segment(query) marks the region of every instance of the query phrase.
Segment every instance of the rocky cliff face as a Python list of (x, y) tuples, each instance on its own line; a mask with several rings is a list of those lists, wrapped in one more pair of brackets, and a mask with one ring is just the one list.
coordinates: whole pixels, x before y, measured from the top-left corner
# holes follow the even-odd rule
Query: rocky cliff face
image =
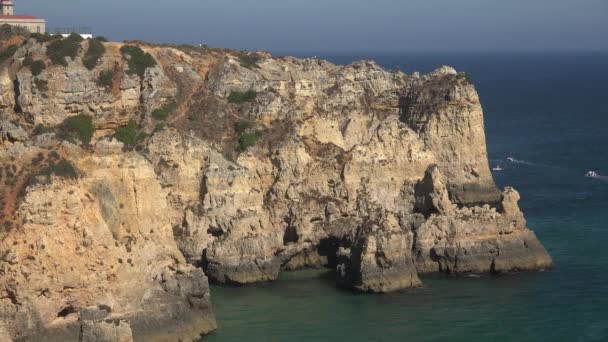
[[(92, 115), (98, 128), (114, 128), (127, 123), (142, 106), (149, 110), (159, 106), (165, 99), (175, 97), (176, 88), (159, 67), (148, 68), (143, 78), (123, 71), (126, 65), (119, 51), (121, 44), (106, 43), (106, 52), (94, 70), (89, 70), (83, 65), (81, 56), (68, 60), (67, 67), (50, 65), (42, 74), (34, 76), (29, 68), (19, 68), (27, 56), (35, 60), (45, 60), (47, 45), (31, 39), (16, 52), (11, 68), (13, 75), (5, 75), (14, 80), (1, 82), (7, 85), (0, 93), (9, 92), (10, 96), (4, 96), (0, 108), (11, 108), (18, 107), (19, 114), (35, 125), (41, 124), (47, 126), (60, 124), (66, 117), (83, 113)], [(110, 88), (98, 84), (97, 80), (101, 71), (118, 69), (113, 83)], [(86, 41), (81, 44), (81, 55), (89, 48)]]
[[(120, 146), (99, 142), (94, 153), (87, 153), (74, 146), (64, 144), (57, 149), (83, 173), (78, 180), (53, 179), (49, 182), (29, 186), (16, 214), (23, 222), (4, 236), (1, 253), (3, 262), (2, 297), (9, 330), (14, 332), (15, 339), (35, 339), (41, 328), (49, 329), (42, 334), (51, 340), (73, 340), (90, 325), (105, 322), (123, 322), (140, 339), (178, 333), (184, 336), (195, 337), (214, 328), (207, 279), (202, 271), (187, 264), (173, 239), (172, 226), (165, 213), (167, 208), (166, 193), (162, 188), (151, 165), (142, 157), (133, 153), (123, 154)], [(30, 148), (24, 153), (32, 152), (37, 153), (38, 149)]]
[[(388, 292), (421, 285), (418, 273), (441, 272), (502, 272), (548, 268), (553, 261), (528, 227), (518, 205), (519, 195), (511, 188), (500, 191), (494, 184), (487, 159), (482, 108), (477, 93), (465, 76), (446, 66), (424, 77), (386, 71), (370, 60), (339, 67), (317, 59), (276, 58), (263, 53), (251, 54), (204, 48), (139, 45), (158, 62), (141, 76), (130, 73), (118, 43), (104, 43), (107, 51), (92, 71), (82, 65), (88, 42), (81, 43), (79, 54), (65, 66), (51, 65), (46, 56), (47, 44), (29, 40), (0, 67), (0, 157), (3, 176), (0, 263), (1, 331), (16, 340), (36, 340), (41, 333), (59, 340), (157, 340), (192, 339), (215, 328), (207, 279), (220, 283), (245, 284), (276, 279), (281, 271), (310, 267), (334, 267), (338, 284), (364, 292)], [(91, 146), (79, 146), (40, 126), (55, 126), (78, 114), (91, 115), (96, 130)], [(134, 149), (113, 139), (114, 130), (132, 120), (138, 123), (138, 143)], [(23, 65), (25, 58), (44, 61), (48, 67), (38, 75)], [(72, 165), (75, 174), (54, 175), (44, 165)], [(166, 119), (151, 113), (173, 99), (177, 102)], [(101, 86), (97, 80), (103, 70), (114, 70), (111, 86)]]

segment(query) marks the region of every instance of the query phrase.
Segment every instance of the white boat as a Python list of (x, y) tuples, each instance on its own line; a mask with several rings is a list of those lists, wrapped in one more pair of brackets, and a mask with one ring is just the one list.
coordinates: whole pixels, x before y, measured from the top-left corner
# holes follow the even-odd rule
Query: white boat
[(499, 165), (498, 165), (491, 170), (495, 171), (503, 171), (503, 168)]
[(513, 163), (517, 161), (513, 158), (511, 157), (509, 157), (506, 159), (510, 162), (514, 162)]
[(598, 172), (593, 171), (589, 171), (586, 173), (586, 177), (593, 178), (597, 178), (601, 176), (597, 173)]

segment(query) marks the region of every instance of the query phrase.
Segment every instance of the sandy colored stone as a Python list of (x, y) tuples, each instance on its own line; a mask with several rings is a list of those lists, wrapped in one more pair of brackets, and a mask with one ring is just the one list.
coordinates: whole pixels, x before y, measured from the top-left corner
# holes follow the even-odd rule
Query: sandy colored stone
[[(4, 290), (0, 295), (11, 333), (20, 339), (34, 339), (40, 328), (49, 329), (49, 336), (67, 336), (68, 340), (76, 339), (83, 311), (92, 306), (107, 307), (111, 318), (128, 320), (137, 337), (148, 336), (152, 339), (158, 331), (172, 331), (185, 338), (197, 336), (215, 327), (207, 281), (202, 271), (187, 264), (177, 247), (169, 220), (164, 214), (167, 208), (166, 194), (162, 189), (152, 166), (142, 157), (133, 153), (124, 154), (120, 151), (116, 154), (104, 153), (103, 155), (80, 153), (68, 156), (80, 173), (79, 180), (63, 180), (56, 178), (48, 185), (44, 184), (29, 187), (18, 214), (24, 219), (23, 227), (5, 237), (0, 255), (5, 255), (1, 285)], [(172, 320), (180, 318), (182, 331), (177, 331)]]
[(381, 217), (379, 221), (371, 220), (360, 226), (353, 246), (349, 252), (343, 252), (342, 259), (337, 268), (337, 280), (338, 284), (364, 292), (378, 292), (385, 293), (420, 286), (421, 284), (411, 254), (414, 236), (412, 232), (399, 226), (395, 218)]
[[(159, 62), (142, 76), (129, 75), (119, 50), (123, 43), (105, 43), (107, 52), (98, 67), (89, 72), (81, 63), (87, 42), (67, 67), (49, 65), (38, 77), (21, 64), (27, 55), (45, 61), (45, 45), (29, 40), (0, 70), (0, 119), (3, 123), (0, 142), (0, 163), (15, 163), (20, 184), (27, 185), (35, 155), (57, 153), (77, 167), (79, 179), (58, 179), (12, 191), (9, 199), (17, 228), (3, 231), (0, 252), (0, 303), (4, 328), (12, 339), (74, 341), (80, 338), (161, 341), (190, 340), (215, 328), (207, 277), (218, 283), (243, 284), (275, 280), (282, 271), (308, 267), (336, 267), (340, 284), (365, 292), (390, 292), (421, 285), (417, 273), (440, 272), (503, 272), (550, 268), (552, 259), (529, 228), (517, 203), (520, 195), (513, 189), (498, 190), (489, 171), (483, 113), (477, 92), (466, 76), (447, 66), (426, 75), (387, 71), (371, 60), (340, 67), (318, 59), (279, 58), (260, 52), (255, 66), (241, 62), (244, 52), (183, 46), (177, 47), (139, 44)], [(54, 126), (79, 113), (92, 114), (97, 131), (90, 147), (79, 146), (51, 133), (35, 134), (34, 125)], [(148, 136), (134, 151), (111, 138), (114, 129), (125, 125), (134, 119)], [(152, 111), (173, 98), (178, 104), (162, 126), (150, 116)], [(96, 85), (99, 72), (116, 67), (119, 72), (110, 90)], [(231, 92), (256, 91), (255, 99), (241, 104), (228, 103)], [(259, 141), (247, 149), (238, 148), (244, 134), (255, 134)], [(37, 89), (36, 80), (48, 82), (48, 90)]]

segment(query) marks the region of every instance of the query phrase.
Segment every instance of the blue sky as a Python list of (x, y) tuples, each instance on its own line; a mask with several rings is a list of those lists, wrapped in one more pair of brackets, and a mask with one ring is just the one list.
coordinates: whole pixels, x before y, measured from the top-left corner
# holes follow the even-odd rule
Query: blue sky
[(608, 0), (167, 0), (15, 0), (17, 13), (38, 15), (47, 18), (49, 26), (90, 25), (96, 33), (114, 40), (140, 39), (149, 41), (202, 44), (218, 47), (249, 49), (315, 51), (419, 51), (586, 50), (608, 50)]

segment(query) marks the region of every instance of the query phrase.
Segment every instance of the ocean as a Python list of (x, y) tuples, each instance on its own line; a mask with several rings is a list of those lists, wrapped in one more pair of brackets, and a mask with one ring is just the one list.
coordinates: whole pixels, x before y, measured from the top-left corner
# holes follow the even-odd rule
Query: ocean
[(300, 56), (317, 56), (343, 65), (362, 58), (371, 59), (388, 68), (399, 68), (409, 74), (414, 71), (428, 72), (443, 64), (468, 72), (480, 94), (485, 113), (488, 150), (492, 167), (500, 165), (504, 170), (493, 173), (498, 186), (514, 186), (522, 195), (521, 206), (531, 227), (554, 259), (555, 268), (544, 272), (496, 276), (462, 277), (439, 275), (422, 277), (424, 288), (386, 295), (356, 294), (336, 288), (330, 271), (310, 270), (284, 274), (274, 283), (238, 288), (212, 286), (212, 299), (219, 327), (206, 341), (530, 341), (608, 341), (608, 177), (590, 178), (584, 176), (589, 170), (608, 176), (608, 55), (596, 53), (428, 53), (355, 54), (291, 53)]

